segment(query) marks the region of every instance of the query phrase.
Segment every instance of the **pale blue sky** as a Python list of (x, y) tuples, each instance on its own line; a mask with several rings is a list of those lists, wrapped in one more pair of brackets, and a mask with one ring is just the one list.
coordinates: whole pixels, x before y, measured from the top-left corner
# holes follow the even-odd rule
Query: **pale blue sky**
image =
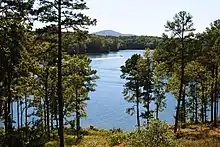
[(87, 4), (90, 9), (85, 13), (94, 18), (98, 19), (97, 25), (89, 28), (89, 32), (94, 32), (106, 29), (111, 29), (122, 33), (126, 33), (140, 35), (147, 35), (160, 36), (164, 31), (164, 26), (167, 20), (172, 20), (174, 14), (182, 10), (184, 10), (191, 13), (193, 16), (194, 25), (197, 31), (202, 32), (213, 21), (220, 18), (220, 0), (86, 0)]

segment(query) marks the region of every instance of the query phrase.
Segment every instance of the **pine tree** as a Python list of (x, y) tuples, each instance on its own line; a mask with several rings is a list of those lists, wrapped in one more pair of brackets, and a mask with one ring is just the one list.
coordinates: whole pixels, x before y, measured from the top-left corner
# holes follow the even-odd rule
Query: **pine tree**
[[(174, 40), (175, 44), (172, 45), (172, 47), (176, 52), (177, 53), (179, 58), (177, 61), (178, 61), (181, 68), (180, 71), (180, 84), (178, 94), (176, 114), (175, 119), (175, 123), (174, 132), (178, 131), (177, 130), (179, 118), (180, 106), (182, 98), (183, 93), (184, 77), (184, 69), (187, 62), (186, 60), (187, 58), (187, 48), (186, 43), (189, 38), (190, 38), (191, 34), (195, 29), (193, 27), (192, 16), (188, 13), (184, 11), (180, 11), (179, 13), (175, 14), (174, 19), (171, 23), (169, 20), (165, 26), (165, 27), (168, 30), (165, 30), (171, 32), (171, 39)], [(176, 63), (172, 61), (169, 63), (173, 64)], [(172, 43), (173, 41), (169, 42)], [(169, 59), (168, 62), (170, 61)]]
[[(43, 31), (47, 30), (47, 31), (51, 33), (57, 32), (58, 36), (58, 84), (57, 91), (58, 89), (59, 110), (59, 130), (60, 142), (60, 146), (64, 147), (63, 130), (63, 105), (62, 74), (62, 29), (66, 29), (68, 32), (71, 28), (74, 31), (80, 31), (81, 27), (83, 30), (86, 26), (94, 24), (96, 21), (89, 18), (81, 13), (76, 13), (73, 11), (78, 10), (82, 10), (87, 9), (86, 4), (83, 0), (81, 1), (73, 1), (61, 0), (55, 1), (45, 0), (41, 0), (39, 4), (40, 7), (34, 11), (33, 12), (34, 15), (37, 16), (36, 19), (44, 23), (47, 27), (44, 28)], [(57, 23), (57, 28), (56, 26)]]

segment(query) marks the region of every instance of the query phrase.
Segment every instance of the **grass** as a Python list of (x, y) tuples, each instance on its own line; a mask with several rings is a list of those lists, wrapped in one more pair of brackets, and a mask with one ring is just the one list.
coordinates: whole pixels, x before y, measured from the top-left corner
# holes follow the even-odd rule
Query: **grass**
[(211, 128), (206, 125), (191, 125), (186, 128), (181, 130), (178, 135), (179, 137), (177, 140), (178, 143), (185, 147), (220, 147), (220, 128)]
[[(179, 146), (184, 147), (220, 147), (220, 128), (218, 128), (212, 129), (205, 125), (191, 125), (183, 129), (181, 129), (178, 134), (178, 139), (175, 139), (175, 140)], [(66, 133), (65, 134), (65, 146), (68, 147), (110, 147), (111, 142), (109, 141), (109, 137), (112, 135), (120, 135), (122, 136), (126, 134), (125, 132), (108, 130), (92, 128), (88, 128), (83, 131), (84, 134), (81, 139), (77, 141), (76, 136), (70, 134), (70, 132)], [(46, 144), (46, 147), (54, 147), (59, 146), (58, 141), (51, 141)], [(114, 146), (117, 147), (127, 147), (126, 142), (127, 144), (126, 139)]]
[[(86, 128), (88, 129), (84, 129), (83, 132), (84, 135), (79, 139), (74, 135), (68, 135), (66, 134), (70, 134), (70, 130), (66, 131), (64, 137), (65, 147), (109, 147), (107, 139), (108, 137), (109, 131), (106, 130), (93, 128), (94, 129)], [(59, 142), (57, 140), (55, 141), (51, 141), (49, 142), (44, 146), (49, 147), (57, 147), (59, 146)]]

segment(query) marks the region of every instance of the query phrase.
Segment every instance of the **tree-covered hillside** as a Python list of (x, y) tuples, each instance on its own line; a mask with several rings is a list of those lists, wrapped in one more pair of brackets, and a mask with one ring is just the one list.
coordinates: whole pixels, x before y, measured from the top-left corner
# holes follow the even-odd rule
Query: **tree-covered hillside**
[(148, 36), (122, 36), (118, 37), (112, 36), (106, 36), (90, 35), (86, 35), (86, 38), (80, 40), (75, 36), (80, 36), (73, 33), (66, 33), (66, 35), (64, 34), (65, 39), (68, 40), (65, 42), (69, 44), (68, 45), (67, 52), (71, 54), (78, 53), (101, 53), (105, 52), (122, 50), (131, 49), (143, 49), (148, 48), (153, 49), (160, 43), (161, 39), (160, 37)]

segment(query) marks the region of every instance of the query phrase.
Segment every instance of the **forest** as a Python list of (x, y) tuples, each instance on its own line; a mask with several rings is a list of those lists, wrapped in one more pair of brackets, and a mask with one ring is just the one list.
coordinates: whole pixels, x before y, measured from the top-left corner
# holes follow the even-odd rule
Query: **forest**
[(79, 31), (77, 34), (73, 32), (64, 32), (63, 35), (63, 40), (65, 40), (67, 44), (66, 45), (63, 49), (64, 49), (64, 51), (71, 55), (75, 54), (94, 53), (107, 53), (111, 51), (116, 51), (128, 49), (138, 49), (143, 50), (146, 48), (155, 49), (161, 40), (161, 38), (160, 37), (148, 36), (122, 36), (118, 37), (110, 36), (101, 36), (92, 34), (88, 34), (88, 32), (81, 32), (79, 35)]
[[(0, 125), (0, 146), (61, 146), (113, 146), (117, 145), (126, 146), (154, 147), (173, 146), (220, 146), (219, 135), (219, 113), (220, 83), (220, 19), (213, 22), (202, 32), (196, 34), (191, 13), (183, 11), (176, 13), (172, 19), (165, 22), (165, 32), (161, 37), (143, 36), (121, 37), (105, 37), (88, 34), (87, 26), (97, 25), (97, 20), (85, 15), (80, 12), (88, 8), (85, 1), (70, 1), (60, 0), (56, 1), (46, 0), (23, 0), (19, 1), (9, 0), (1, 0), (0, 6), (0, 122), (4, 125)], [(126, 102), (135, 104), (125, 111), (131, 115), (136, 114), (136, 130), (129, 132), (125, 132), (119, 128), (110, 130), (98, 129), (93, 126), (86, 128), (81, 127), (81, 118), (87, 116), (86, 108), (90, 92), (94, 92), (96, 88), (96, 81), (100, 78), (96, 70), (91, 67), (91, 60), (86, 53), (98, 53), (121, 50), (125, 49), (145, 49), (145, 55), (134, 54), (120, 67), (121, 73), (120, 77), (126, 81), (122, 93)], [(165, 95), (168, 91), (174, 95), (176, 102), (175, 116), (171, 116), (176, 122), (172, 125), (161, 121), (158, 114), (167, 108)], [(44, 23), (44, 27), (34, 28), (35, 21)], [(140, 118), (146, 120), (146, 124), (141, 124)], [(140, 107), (144, 108), (145, 112), (140, 112)], [(151, 104), (155, 105), (155, 108), (150, 108)]]

